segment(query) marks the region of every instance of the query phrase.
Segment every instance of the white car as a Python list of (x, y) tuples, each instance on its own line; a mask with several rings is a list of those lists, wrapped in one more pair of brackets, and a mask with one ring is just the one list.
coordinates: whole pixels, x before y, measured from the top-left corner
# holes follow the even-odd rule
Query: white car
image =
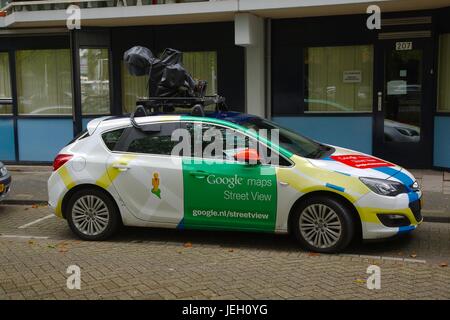
[[(54, 171), (48, 182), (49, 203), (58, 217), (66, 219), (72, 231), (84, 240), (102, 240), (112, 235), (120, 225), (188, 229), (229, 230), (293, 233), (304, 248), (319, 252), (335, 252), (343, 250), (353, 238), (374, 239), (386, 238), (414, 230), (421, 222), (420, 204), (421, 192), (414, 177), (405, 169), (377, 158), (347, 149), (322, 144), (304, 137), (259, 117), (233, 112), (212, 112), (205, 116), (173, 115), (148, 116), (136, 118), (134, 124), (129, 118), (105, 117), (90, 122), (85, 133), (63, 149), (54, 161)], [(173, 155), (173, 151), (178, 142), (173, 140), (172, 134), (179, 128), (190, 132), (199, 127), (203, 133), (213, 128), (224, 134), (218, 138), (223, 144), (229, 131), (248, 145), (264, 144), (269, 151), (265, 156), (255, 148), (225, 149), (223, 153), (210, 158), (201, 153)], [(257, 129), (279, 129), (279, 143), (275, 144), (258, 134)], [(267, 160), (269, 154), (278, 156), (278, 163), (274, 164)]]

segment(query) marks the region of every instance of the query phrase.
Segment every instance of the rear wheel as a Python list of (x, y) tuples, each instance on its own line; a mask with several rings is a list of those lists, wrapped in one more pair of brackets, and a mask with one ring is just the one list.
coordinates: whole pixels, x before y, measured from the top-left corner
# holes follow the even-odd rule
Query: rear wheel
[(66, 218), (71, 229), (81, 239), (94, 241), (107, 239), (109, 237), (119, 228), (119, 213), (115, 204), (109, 196), (100, 190), (94, 189), (85, 189), (76, 192), (70, 199), (67, 206)]
[(298, 207), (294, 214), (293, 225), (293, 230), (297, 239), (302, 246), (312, 251), (326, 253), (332, 253), (341, 251), (349, 244), (353, 237), (354, 233), (354, 225), (351, 217), (351, 213), (347, 207), (335, 199), (324, 196), (318, 196), (306, 200)]

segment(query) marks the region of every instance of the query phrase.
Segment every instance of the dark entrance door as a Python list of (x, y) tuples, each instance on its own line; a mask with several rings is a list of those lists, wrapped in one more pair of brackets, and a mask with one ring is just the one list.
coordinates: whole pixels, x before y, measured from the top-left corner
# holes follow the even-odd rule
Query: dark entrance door
[(376, 85), (374, 148), (374, 155), (409, 168), (421, 168), (430, 167), (432, 163), (432, 108), (431, 104), (432, 72), (432, 44), (431, 39), (418, 39), (384, 40), (377, 46), (377, 69), (378, 73)]

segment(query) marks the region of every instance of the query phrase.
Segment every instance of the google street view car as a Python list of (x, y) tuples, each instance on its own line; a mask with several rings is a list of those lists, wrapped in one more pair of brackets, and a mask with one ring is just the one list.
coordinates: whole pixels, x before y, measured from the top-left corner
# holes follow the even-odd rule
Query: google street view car
[(342, 251), (355, 236), (364, 239), (381, 239), (412, 231), (421, 223), (421, 192), (415, 178), (406, 170), (392, 163), (358, 152), (316, 142), (260, 117), (227, 110), (224, 99), (218, 96), (205, 96), (206, 82), (194, 80), (181, 66), (181, 53), (175, 50), (167, 50), (161, 58), (155, 58), (147, 48), (137, 47), (129, 50), (124, 56), (131, 73), (137, 75), (150, 74), (151, 98), (139, 101), (136, 112), (129, 117), (106, 117), (93, 120), (87, 125), (87, 131), (59, 152), (54, 162), (54, 171), (48, 182), (49, 203), (57, 216), (66, 219), (71, 230), (83, 240), (103, 240), (112, 235), (120, 225), (188, 229), (224, 230), (288, 233), (294, 234), (300, 245), (309, 250), (328, 253)]

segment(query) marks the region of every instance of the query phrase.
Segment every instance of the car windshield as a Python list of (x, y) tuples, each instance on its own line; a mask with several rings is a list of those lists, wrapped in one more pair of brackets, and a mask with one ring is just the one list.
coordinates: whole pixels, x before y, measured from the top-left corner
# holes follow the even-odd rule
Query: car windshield
[(279, 129), (279, 146), (295, 154), (303, 157), (315, 159), (324, 157), (332, 153), (333, 148), (316, 142), (293, 131), (280, 126), (273, 122), (262, 118), (252, 117), (239, 122), (240, 125), (258, 132), (262, 129), (267, 129), (267, 139), (271, 139), (270, 133), (272, 129)]

